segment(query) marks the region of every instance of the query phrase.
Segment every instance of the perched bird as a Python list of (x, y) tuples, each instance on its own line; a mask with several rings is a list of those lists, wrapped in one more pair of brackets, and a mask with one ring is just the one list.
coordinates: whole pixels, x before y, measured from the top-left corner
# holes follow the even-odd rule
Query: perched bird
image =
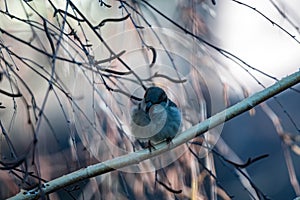
[(155, 144), (164, 141), (171, 141), (176, 135), (179, 131), (181, 123), (181, 115), (180, 111), (174, 102), (170, 100), (164, 90), (158, 87), (151, 87), (146, 90), (143, 100), (136, 106), (132, 109), (131, 118), (131, 127), (132, 133), (138, 140), (143, 141), (147, 141), (151, 144)]

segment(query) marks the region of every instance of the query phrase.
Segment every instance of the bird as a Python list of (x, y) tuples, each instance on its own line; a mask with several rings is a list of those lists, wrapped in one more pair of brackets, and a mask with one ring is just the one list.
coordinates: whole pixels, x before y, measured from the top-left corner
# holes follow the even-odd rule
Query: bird
[(165, 91), (159, 87), (153, 86), (148, 88), (145, 92), (144, 97), (141, 102), (134, 106), (131, 113), (131, 131), (133, 136), (140, 141), (147, 142), (148, 140), (149, 146), (165, 141), (170, 142), (177, 134), (180, 130), (181, 124), (181, 113), (178, 107), (173, 101), (169, 99)]

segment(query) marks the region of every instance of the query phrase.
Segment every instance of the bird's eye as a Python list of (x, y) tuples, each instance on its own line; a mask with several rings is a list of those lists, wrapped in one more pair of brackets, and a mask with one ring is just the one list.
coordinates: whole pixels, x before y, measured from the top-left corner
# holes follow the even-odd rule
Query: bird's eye
[(160, 102), (167, 102), (167, 95), (164, 93), (162, 93), (159, 97)]

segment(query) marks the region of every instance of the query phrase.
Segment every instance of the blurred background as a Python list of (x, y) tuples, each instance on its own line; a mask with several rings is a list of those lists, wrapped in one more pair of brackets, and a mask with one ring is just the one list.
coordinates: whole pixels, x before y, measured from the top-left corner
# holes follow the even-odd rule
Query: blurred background
[[(286, 2), (280, 0), (258, 1), (210, 0), (92, 1), (4, 1), (0, 2), (0, 48), (0, 119), (1, 125), (0, 148), (0, 199), (7, 198), (16, 194), (22, 189), (37, 187), (42, 183), (89, 165), (129, 153), (141, 148), (130, 133), (130, 110), (143, 96), (146, 87), (156, 85), (165, 89), (168, 95), (181, 109), (183, 119), (182, 126), (184, 130), (252, 94), (299, 70), (300, 58), (299, 15), (297, 11), (300, 3), (295, 0)], [(194, 144), (189, 144), (159, 157), (160, 163), (154, 160), (90, 179), (62, 189), (44, 198), (52, 199), (148, 199), (152, 198), (173, 199), (292, 199), (300, 195), (299, 181), (300, 173), (299, 120), (300, 86), (296, 85), (253, 109), (193, 140)], [(239, 166), (248, 161), (245, 168)], [(249, 161), (259, 158), (255, 163)]]

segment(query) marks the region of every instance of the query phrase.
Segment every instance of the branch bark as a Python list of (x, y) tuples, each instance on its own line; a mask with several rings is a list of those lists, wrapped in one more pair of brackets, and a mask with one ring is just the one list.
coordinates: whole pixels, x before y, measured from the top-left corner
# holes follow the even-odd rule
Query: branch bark
[(197, 136), (203, 134), (210, 129), (215, 127), (249, 110), (259, 104), (300, 82), (300, 70), (280, 80), (271, 86), (261, 91), (256, 93), (240, 102), (192, 127), (178, 135), (178, 137), (174, 138), (170, 144), (162, 143), (155, 146), (155, 150), (150, 153), (148, 149), (135, 152), (93, 165), (87, 167), (55, 179), (44, 184), (40, 187), (27, 191), (22, 191), (15, 196), (14, 196), (9, 199), (35, 199), (43, 195), (51, 193), (57, 190), (80, 181), (113, 171), (133, 164), (137, 164), (143, 161), (161, 154), (167, 151), (169, 151), (187, 142)]

